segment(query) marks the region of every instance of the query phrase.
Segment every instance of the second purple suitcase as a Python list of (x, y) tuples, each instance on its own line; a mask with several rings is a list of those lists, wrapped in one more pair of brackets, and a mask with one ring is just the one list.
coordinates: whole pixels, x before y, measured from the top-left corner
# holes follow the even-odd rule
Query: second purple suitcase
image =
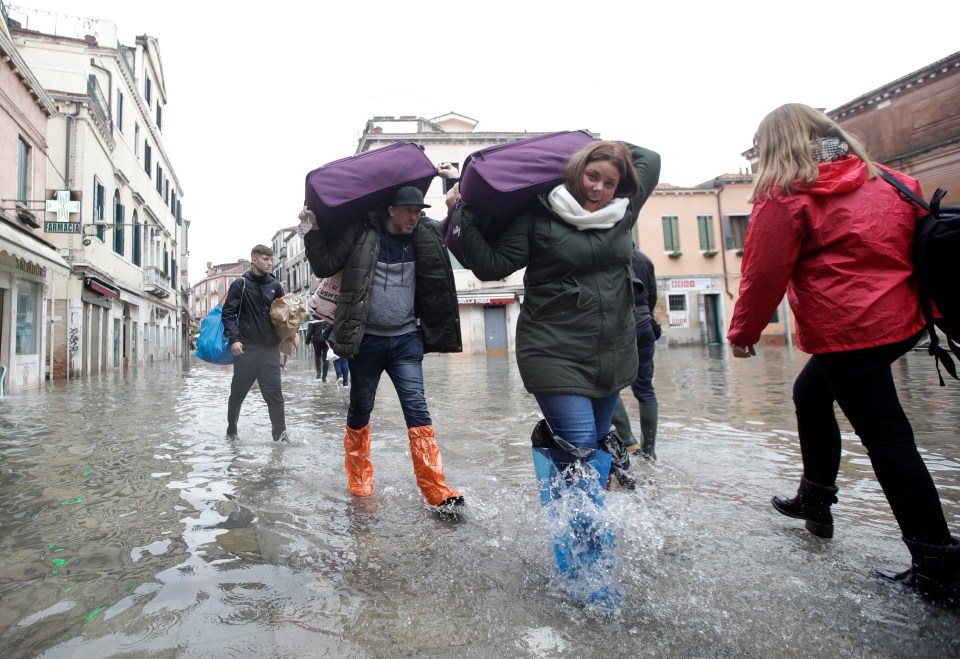
[(461, 170), (460, 189), (462, 203), (479, 216), (513, 218), (541, 194), (550, 190), (561, 182), (565, 163), (571, 155), (594, 140), (587, 130), (552, 133), (524, 139), (479, 150), (467, 157)]
[(435, 165), (428, 159), (420, 145), (404, 141), (331, 162), (309, 172), (306, 177), (305, 194), (305, 205), (316, 214), (320, 225), (328, 234), (337, 233), (346, 225), (364, 218), (368, 212), (385, 209), (397, 188), (408, 185), (414, 186), (426, 193), (436, 173)]

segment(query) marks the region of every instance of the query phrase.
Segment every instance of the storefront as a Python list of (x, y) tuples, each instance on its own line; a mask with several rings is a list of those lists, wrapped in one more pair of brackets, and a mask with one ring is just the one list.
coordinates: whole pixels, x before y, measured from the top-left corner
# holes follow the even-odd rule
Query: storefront
[(69, 276), (69, 266), (52, 246), (33, 234), (0, 218), (0, 379), (0, 393), (4, 394), (39, 387), (44, 380), (46, 357), (49, 353), (46, 343), (47, 304), (52, 276)]

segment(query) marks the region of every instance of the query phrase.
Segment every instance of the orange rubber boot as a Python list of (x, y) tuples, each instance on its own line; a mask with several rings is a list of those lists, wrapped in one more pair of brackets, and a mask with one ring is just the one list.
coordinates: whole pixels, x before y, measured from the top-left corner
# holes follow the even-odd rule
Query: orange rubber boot
[(356, 430), (347, 426), (343, 441), (345, 452), (345, 469), (348, 481), (348, 487), (351, 493), (358, 496), (369, 496), (373, 494), (373, 465), (370, 459), (370, 423), (362, 428)]
[(438, 506), (447, 500), (456, 497), (462, 497), (462, 491), (452, 490), (446, 486), (439, 446), (436, 444), (434, 428), (430, 426), (408, 428), (411, 454), (418, 486), (427, 502), (432, 506)]

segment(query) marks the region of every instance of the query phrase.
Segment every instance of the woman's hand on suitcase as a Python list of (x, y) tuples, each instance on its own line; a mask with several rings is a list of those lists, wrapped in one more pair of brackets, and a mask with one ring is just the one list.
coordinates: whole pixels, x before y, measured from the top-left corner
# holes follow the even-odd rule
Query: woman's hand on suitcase
[(455, 166), (448, 162), (440, 162), (436, 169), (437, 175), (445, 179), (453, 179), (458, 178), (459, 172)]
[(315, 229), (319, 227), (317, 218), (315, 214), (305, 206), (304, 206), (298, 215), (298, 219), (302, 222), (304, 221), (308, 221), (312, 224)]

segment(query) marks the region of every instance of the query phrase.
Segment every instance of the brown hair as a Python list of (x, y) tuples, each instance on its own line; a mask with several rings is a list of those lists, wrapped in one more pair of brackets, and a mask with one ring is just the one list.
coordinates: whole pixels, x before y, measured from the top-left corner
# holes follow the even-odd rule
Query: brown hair
[(582, 184), (583, 174), (588, 164), (597, 161), (608, 161), (619, 171), (620, 179), (613, 197), (632, 197), (640, 190), (639, 180), (633, 165), (632, 157), (627, 147), (619, 142), (602, 140), (591, 143), (569, 157), (564, 168), (563, 179), (564, 185), (578, 203), (582, 204), (586, 196), (583, 191)]
[(880, 172), (872, 163), (862, 144), (823, 112), (803, 104), (791, 103), (782, 106), (769, 113), (761, 122), (754, 140), (759, 149), (758, 172), (749, 202), (753, 202), (761, 196), (770, 197), (777, 186), (784, 195), (793, 194), (797, 187), (811, 187), (819, 175), (819, 169), (813, 155), (811, 142), (820, 138), (835, 137), (848, 144), (850, 153), (866, 163), (869, 178), (875, 178)]
[(272, 249), (262, 244), (258, 244), (252, 248), (251, 256), (258, 254), (273, 257), (274, 253)]

